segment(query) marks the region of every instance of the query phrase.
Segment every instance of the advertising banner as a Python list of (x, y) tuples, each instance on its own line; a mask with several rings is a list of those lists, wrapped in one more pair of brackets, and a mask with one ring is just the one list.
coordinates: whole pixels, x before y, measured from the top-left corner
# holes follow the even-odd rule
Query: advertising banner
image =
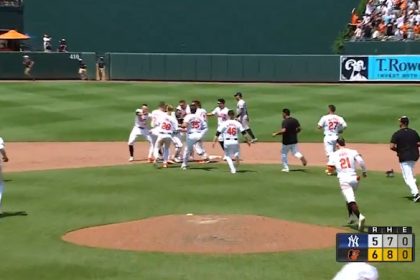
[(340, 81), (411, 81), (409, 82), (420, 81), (420, 56), (414, 55), (383, 55), (379, 56), (340, 56)]

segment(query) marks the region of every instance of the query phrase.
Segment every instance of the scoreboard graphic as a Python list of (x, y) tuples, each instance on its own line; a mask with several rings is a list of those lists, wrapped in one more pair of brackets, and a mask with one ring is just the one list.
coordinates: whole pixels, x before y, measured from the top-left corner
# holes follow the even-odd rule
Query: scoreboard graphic
[(373, 226), (368, 228), (368, 233), (338, 233), (336, 236), (336, 258), (337, 262), (415, 262), (415, 236), (412, 232), (412, 227), (404, 226), (397, 227), (393, 226), (380, 227)]

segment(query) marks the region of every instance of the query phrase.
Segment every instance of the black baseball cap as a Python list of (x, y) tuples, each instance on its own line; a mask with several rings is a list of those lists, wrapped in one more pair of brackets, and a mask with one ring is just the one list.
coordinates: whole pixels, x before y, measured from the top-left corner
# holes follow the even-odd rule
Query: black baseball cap
[(241, 92), (237, 92), (234, 96), (236, 97), (237, 96), (242, 97), (242, 93)]
[(400, 122), (404, 124), (408, 124), (409, 122), (409, 118), (406, 116), (401, 116), (399, 119)]
[(340, 146), (345, 146), (346, 145), (345, 140), (345, 139), (341, 137), (337, 139), (337, 144)]
[(225, 104), (225, 100), (223, 98), (219, 98), (221, 99), (218, 99), (218, 103), (220, 103)]

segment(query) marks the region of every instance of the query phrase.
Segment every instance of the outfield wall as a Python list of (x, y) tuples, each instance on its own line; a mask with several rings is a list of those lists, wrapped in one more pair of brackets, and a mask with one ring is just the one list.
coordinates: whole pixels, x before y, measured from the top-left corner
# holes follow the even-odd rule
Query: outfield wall
[(257, 82), (337, 82), (339, 78), (339, 56), (335, 55), (243, 55), (191, 54), (141, 54), (111, 53), (106, 56), (110, 64), (109, 77), (113, 80), (145, 80), (190, 81)]
[[(79, 69), (78, 58), (82, 58), (87, 65), (88, 69), (95, 69), (96, 57), (96, 53), (52, 53), (32, 52), (27, 54), (35, 61), (32, 73), (33, 77), (37, 79), (79, 79), (78, 71)], [(24, 75), (24, 67), (22, 63), (23, 58), (21, 57), (26, 53), (14, 52), (0, 52), (0, 79), (27, 79)], [(95, 79), (96, 74), (94, 70), (88, 71), (89, 79)]]

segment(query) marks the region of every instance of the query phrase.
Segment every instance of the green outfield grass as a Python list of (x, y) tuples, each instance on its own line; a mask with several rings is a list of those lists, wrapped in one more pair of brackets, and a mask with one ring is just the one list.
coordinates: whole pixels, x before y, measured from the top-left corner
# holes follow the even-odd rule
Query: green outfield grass
[[(249, 107), (252, 126), (260, 140), (272, 141), (271, 132), (277, 129), (281, 122), (281, 110), (287, 106), (301, 122), (303, 129), (300, 141), (311, 142), (321, 142), (321, 132), (316, 129), (316, 124), (322, 114), (326, 113), (326, 106), (331, 103), (336, 105), (339, 113), (345, 117), (350, 126), (344, 135), (351, 141), (388, 143), (391, 134), (397, 127), (397, 118), (404, 114), (412, 117), (412, 127), (420, 126), (418, 111), (420, 100), (420, 88), (415, 85), (292, 85), (270, 84), (197, 84), (175, 83), (107, 83), (49, 82), (36, 82), (32, 83), (2, 83), (0, 88), (1, 120), (0, 135), (8, 141), (113, 141), (126, 140), (132, 126), (134, 109), (144, 102), (154, 107), (162, 100), (176, 105), (179, 99), (200, 99), (207, 110), (213, 109), (216, 105), (216, 98), (226, 98), (228, 107), (235, 108), (236, 102), (232, 95), (237, 91), (242, 91)], [(210, 137), (214, 132), (216, 121), (212, 120)]]
[[(9, 212), (26, 211), (29, 215), (4, 217), (0, 219), (0, 271), (1, 279), (124, 279), (213, 280), (252, 279), (277, 280), (330, 279), (342, 265), (335, 262), (335, 249), (282, 253), (220, 256), (129, 252), (81, 247), (61, 241), (60, 237), (67, 231), (87, 226), (112, 223), (162, 215), (191, 213), (202, 214), (253, 214), (322, 225), (343, 226), (346, 221), (346, 212), (336, 178), (325, 176), (321, 169), (311, 168), (286, 174), (279, 172), (279, 165), (242, 165), (243, 172), (231, 176), (226, 165), (211, 164), (186, 171), (175, 168), (156, 170), (151, 165), (132, 165), (128, 166), (17, 173), (6, 174), (6, 186), (4, 210)], [(399, 175), (391, 180), (380, 174), (373, 173), (361, 183), (358, 199), (362, 212), (367, 216), (368, 225), (412, 225), (414, 232), (420, 232), (419, 206), (407, 199), (408, 191)], [(377, 264), (382, 280), (417, 279), (420, 272), (420, 267), (417, 263)]]

